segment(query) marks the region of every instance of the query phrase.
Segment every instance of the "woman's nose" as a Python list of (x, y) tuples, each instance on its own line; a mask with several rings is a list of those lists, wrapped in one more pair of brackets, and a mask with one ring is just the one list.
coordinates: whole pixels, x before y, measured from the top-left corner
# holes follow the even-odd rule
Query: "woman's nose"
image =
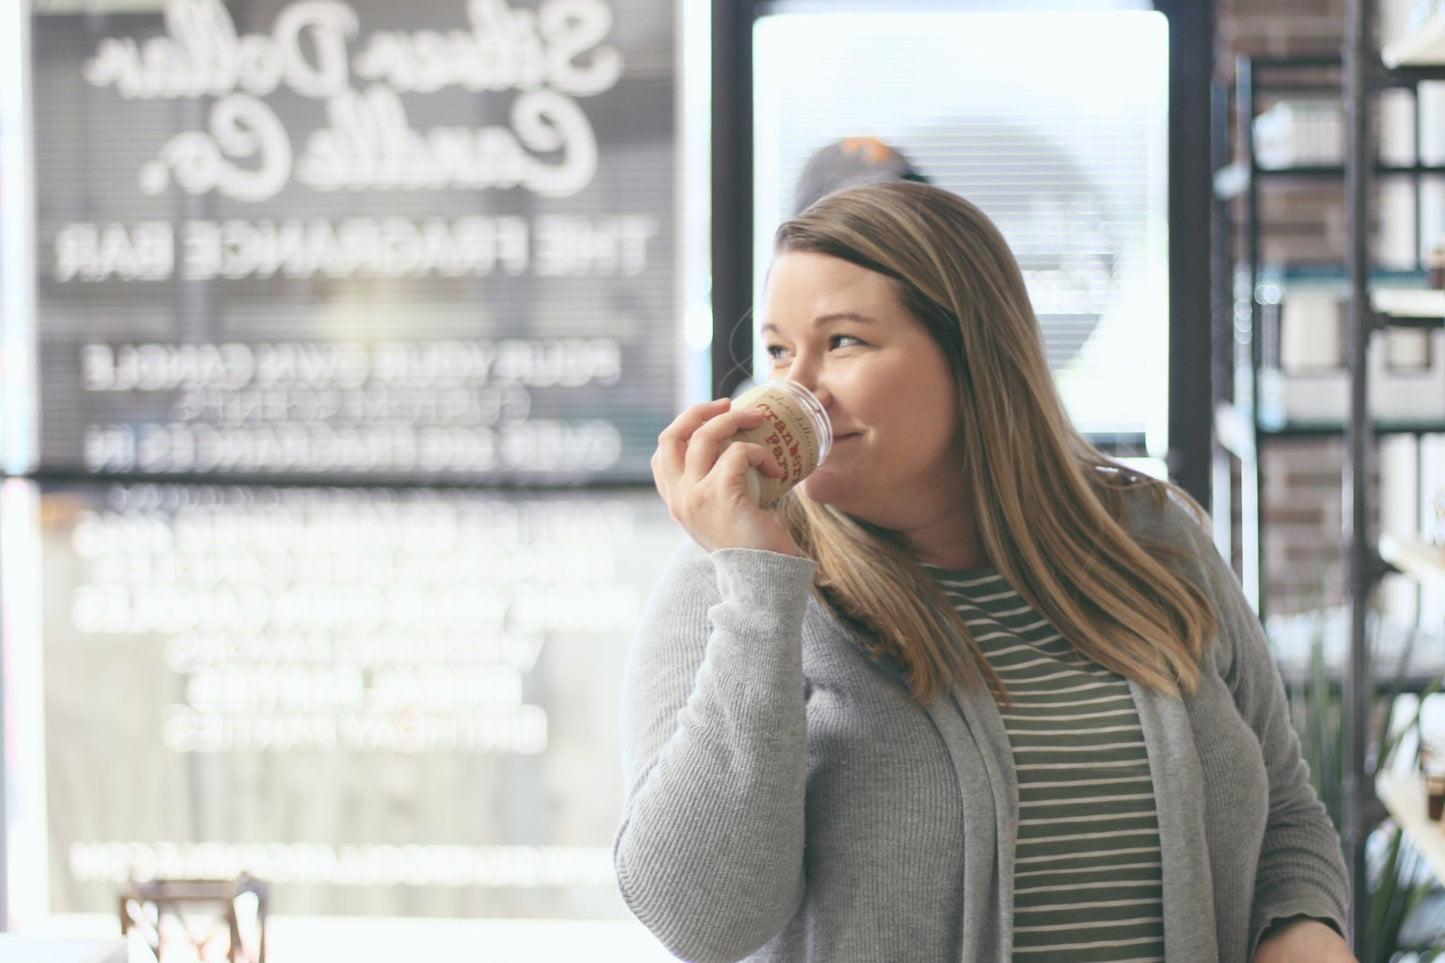
[(821, 378), (815, 367), (798, 362), (794, 362), (787, 374), (787, 378), (802, 385), (810, 391), (825, 409), (831, 405), (831, 392), (827, 389), (825, 379)]
[(816, 379), (815, 367), (809, 360), (796, 355), (789, 364), (784, 376), (789, 380), (797, 382), (812, 390), (813, 384)]

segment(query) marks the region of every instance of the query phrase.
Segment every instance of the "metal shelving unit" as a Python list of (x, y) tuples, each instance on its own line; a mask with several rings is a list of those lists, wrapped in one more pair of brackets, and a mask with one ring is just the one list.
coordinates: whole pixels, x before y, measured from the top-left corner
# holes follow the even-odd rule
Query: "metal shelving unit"
[[(1424, 274), (1420, 185), (1430, 178), (1445, 184), (1445, 165), (1422, 163), (1418, 152), (1421, 111), (1418, 94), (1414, 97), (1415, 163), (1383, 164), (1372, 159), (1354, 164), (1308, 164), (1267, 168), (1259, 162), (1253, 122), (1266, 96), (1342, 95), (1346, 65), (1340, 57), (1274, 59), (1238, 58), (1234, 94), (1234, 139), (1240, 156), (1216, 169), (1214, 184), (1216, 205), (1223, 213), (1217, 222), (1229, 231), (1228, 204), (1243, 204), (1243, 215), (1234, 221), (1244, 227), (1242, 260), (1233, 266), (1232, 290), (1215, 291), (1217, 327), (1233, 336), (1216, 339), (1216, 349), (1233, 350), (1223, 373), (1214, 377), (1215, 503), (1230, 506), (1228, 459), (1238, 459), (1239, 470), (1241, 579), (1247, 596), (1263, 618), (1269, 607), (1261, 569), (1264, 527), (1260, 455), (1272, 440), (1345, 436), (1350, 418), (1294, 420), (1266, 416), (1259, 373), (1265, 368), (1266, 316), (1277, 307), (1266, 296), (1268, 269), (1262, 251), (1262, 236), (1267, 229), (1261, 211), (1261, 192), (1300, 183), (1338, 182), (1348, 191), (1351, 174), (1364, 171), (1372, 187), (1377, 179), (1407, 180), (1414, 184), (1416, 273)], [(1381, 288), (1371, 283), (1368, 288), (1373, 317), (1387, 318), (1389, 327), (1437, 327), (1445, 310), (1445, 292)], [(1413, 90), (1424, 80), (1445, 78), (1445, 68), (1413, 68), (1387, 71), (1375, 62), (1369, 99), (1388, 87)], [(1374, 416), (1371, 423), (1375, 435), (1399, 434), (1422, 435), (1445, 431), (1445, 420)], [(1217, 258), (1216, 278), (1230, 284), (1230, 261)], [(1216, 131), (1225, 130), (1223, 96), (1216, 101)]]
[[(1370, 409), (1370, 349), (1380, 332), (1397, 327), (1438, 328), (1445, 322), (1445, 291), (1382, 289), (1376, 269), (1372, 232), (1376, 185), (1380, 179), (1408, 178), (1414, 185), (1416, 269), (1424, 274), (1420, 188), (1427, 179), (1445, 180), (1445, 166), (1420, 162), (1421, 113), (1418, 84), (1445, 78), (1445, 22), (1415, 42), (1390, 45), (1383, 60), (1377, 40), (1373, 0), (1347, 0), (1346, 36), (1341, 57), (1282, 60), (1239, 59), (1235, 79), (1235, 141), (1241, 156), (1216, 170), (1214, 184), (1219, 223), (1230, 229), (1229, 204), (1243, 204), (1243, 260), (1221, 279), (1233, 289), (1216, 291), (1217, 324), (1230, 332), (1232, 370), (1215, 380), (1216, 487), (1231, 484), (1230, 458), (1239, 466), (1242, 582), (1262, 617), (1267, 607), (1261, 564), (1264, 523), (1261, 495), (1260, 453), (1275, 439), (1342, 435), (1346, 451), (1343, 475), (1343, 529), (1349, 633), (1343, 679), (1347, 759), (1342, 830), (1355, 893), (1367, 893), (1365, 842), (1385, 812), (1368, 775), (1372, 692), (1365, 619), (1382, 576), (1398, 569), (1445, 585), (1445, 557), (1435, 558), (1426, 546), (1376, 536), (1372, 469), (1379, 435), (1400, 432), (1418, 436), (1445, 432), (1445, 419), (1381, 418)], [(1261, 192), (1267, 185), (1342, 180), (1348, 242), (1344, 266), (1344, 357), (1349, 406), (1339, 422), (1267, 424), (1260, 411), (1261, 321), (1271, 303), (1263, 296)], [(1344, 163), (1267, 168), (1259, 164), (1253, 124), (1262, 93), (1342, 96), (1344, 112)], [(1414, 91), (1414, 163), (1381, 164), (1375, 138), (1375, 111), (1381, 92), (1401, 88)], [(1351, 913), (1357, 949), (1368, 926), (1368, 900), (1356, 899)], [(1227, 128), (1216, 118), (1215, 131)]]

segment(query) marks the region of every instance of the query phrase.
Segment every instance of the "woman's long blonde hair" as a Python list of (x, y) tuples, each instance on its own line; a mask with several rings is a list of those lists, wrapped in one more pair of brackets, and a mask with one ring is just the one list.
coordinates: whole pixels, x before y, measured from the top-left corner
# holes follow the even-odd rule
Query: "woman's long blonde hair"
[[(948, 191), (918, 183), (898, 182), (849, 189), (827, 196), (779, 227), (776, 252), (811, 252), (834, 256), (895, 279), (903, 304), (922, 321), (949, 360), (958, 393), (958, 430), (963, 438), (976, 532), (989, 561), (1083, 656), (1157, 691), (1192, 693), (1200, 683), (1200, 660), (1215, 626), (1211, 604), (1195, 585), (1166, 564), (1169, 547), (1140, 545), (1123, 526), (1123, 490), (1146, 485), (1160, 506), (1169, 489), (1204, 516), (1183, 491), (1125, 468), (1097, 451), (1073, 426), (1058, 396), (1020, 268), (1001, 233), (977, 207)], [(818, 589), (835, 611), (855, 625), (876, 656), (902, 666), (914, 697), (925, 705), (954, 685), (984, 682), (1005, 702), (1007, 695), (951, 604), (898, 535), (793, 492), (778, 504), (777, 515), (802, 549), (819, 562)]]

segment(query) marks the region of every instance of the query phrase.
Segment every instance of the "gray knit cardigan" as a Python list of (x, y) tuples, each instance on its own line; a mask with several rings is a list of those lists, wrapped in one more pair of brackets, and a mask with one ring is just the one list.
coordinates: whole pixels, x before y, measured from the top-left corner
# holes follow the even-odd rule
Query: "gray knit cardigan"
[[(897, 675), (876, 661), (812, 592), (815, 562), (763, 551), (730, 549), (708, 553), (689, 542), (675, 555), (643, 614), (624, 678), (622, 727), (626, 802), (613, 853), (619, 886), (630, 909), (677, 956), (692, 961), (1008, 961), (1012, 951), (1011, 903), (1017, 791), (1011, 751), (1000, 713), (986, 689), (961, 687), (925, 708), (912, 701)], [(1344, 930), (1348, 887), (1338, 838), (1309, 784), (1279, 677), (1257, 620), (1205, 533), (1182, 508), (1134, 493), (1127, 498), (1128, 524), (1137, 538), (1180, 545), (1189, 555), (1178, 565), (1214, 602), (1219, 626), (1199, 692), (1183, 700), (1132, 685), (1154, 778), (1162, 852), (1166, 958), (1171, 963), (1247, 961), (1270, 922), (1305, 914)]]

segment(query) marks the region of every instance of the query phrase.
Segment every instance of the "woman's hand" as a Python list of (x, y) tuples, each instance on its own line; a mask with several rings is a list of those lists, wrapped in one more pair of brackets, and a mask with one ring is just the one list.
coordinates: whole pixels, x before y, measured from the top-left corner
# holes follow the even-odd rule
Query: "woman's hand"
[(1348, 944), (1334, 929), (1319, 921), (1308, 918), (1301, 918), (1277, 924), (1259, 944), (1252, 963), (1358, 963)]
[(800, 554), (793, 540), (773, 517), (760, 509), (747, 495), (744, 475), (750, 466), (770, 477), (783, 478), (783, 469), (763, 446), (744, 442), (725, 444), (737, 431), (759, 426), (766, 415), (759, 409), (732, 410), (730, 400), (725, 398), (688, 407), (659, 436), (658, 447), (651, 461), (656, 487), (668, 505), (672, 515), (701, 546), (709, 551), (724, 548), (754, 548), (795, 555)]

